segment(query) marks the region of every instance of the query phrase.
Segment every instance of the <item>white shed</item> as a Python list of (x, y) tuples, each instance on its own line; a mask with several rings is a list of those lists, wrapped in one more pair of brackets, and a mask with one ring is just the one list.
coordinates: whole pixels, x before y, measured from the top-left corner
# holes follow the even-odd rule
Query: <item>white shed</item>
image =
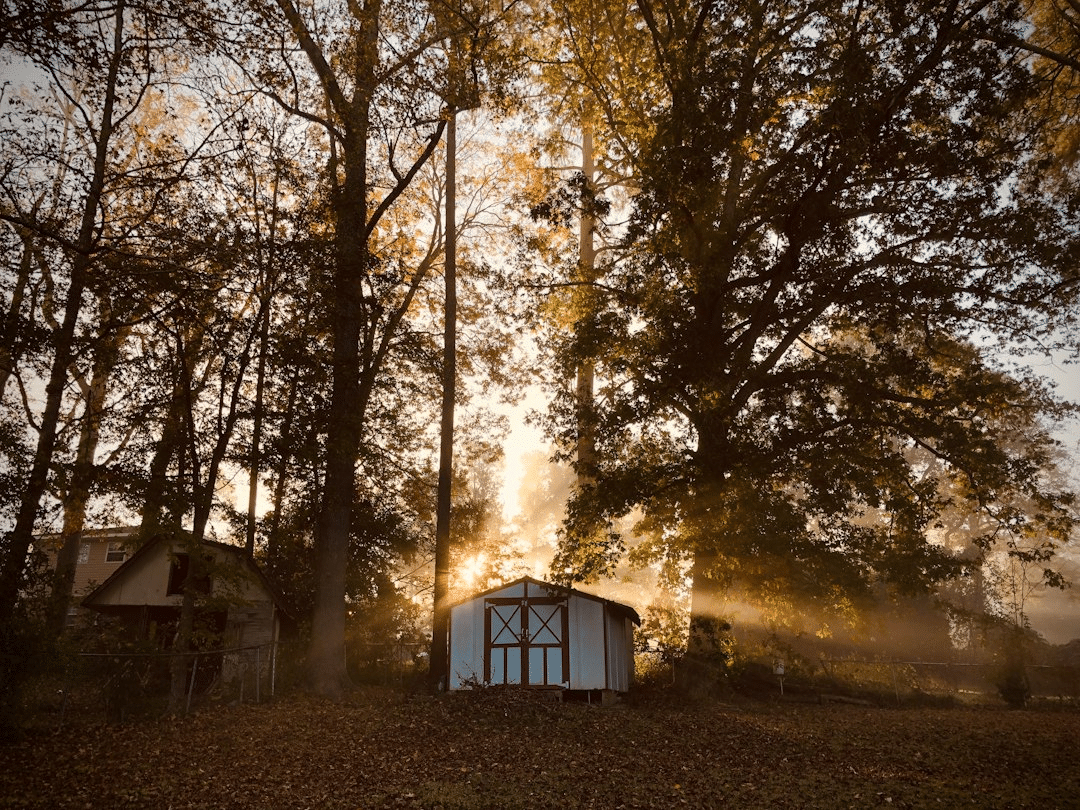
[(481, 685), (515, 685), (579, 691), (627, 692), (634, 673), (633, 627), (641, 621), (634, 608), (569, 588), (526, 577), (477, 595), (451, 608), (447, 684), (450, 691)]

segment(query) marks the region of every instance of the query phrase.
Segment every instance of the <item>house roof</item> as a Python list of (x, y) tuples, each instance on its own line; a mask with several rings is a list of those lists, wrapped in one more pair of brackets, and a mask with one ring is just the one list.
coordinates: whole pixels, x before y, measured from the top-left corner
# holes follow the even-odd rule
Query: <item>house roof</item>
[[(163, 543), (171, 543), (175, 537), (164, 534), (157, 534), (145, 543), (96, 588), (80, 602), (85, 607), (93, 609), (98, 607), (93, 603), (115, 583), (127, 576), (129, 571), (134, 570), (140, 560), (150, 555), (157, 546)], [(259, 567), (245, 552), (243, 548), (217, 541), (202, 539), (200, 545), (219, 549), (239, 560), (256, 578), (271, 597), (275, 605), (286, 617), (291, 618), (293, 613), (279, 589), (268, 579)]]
[[(89, 540), (124, 540), (133, 539), (137, 534), (139, 530), (139, 526), (115, 526), (113, 527), (84, 529), (80, 532), (80, 536), (84, 539)], [(62, 534), (56, 533), (44, 537), (53, 537), (60, 538)]]
[[(79, 532), (80, 540), (84, 542), (97, 541), (106, 541), (129, 542), (135, 538), (139, 530), (139, 526), (121, 526), (104, 528), (84, 529)], [(65, 538), (62, 533), (54, 532), (36, 536), (35, 542), (40, 544), (44, 548), (55, 551), (62, 543)]]
[(601, 603), (615, 611), (628, 617), (636, 625), (641, 625), (640, 617), (635, 609), (627, 605), (600, 597), (595, 595), (566, 586), (549, 583), (529, 576), (524, 576), (517, 579), (475, 594), (456, 603), (452, 607), (483, 598), (523, 583), (527, 583), (551, 590)]

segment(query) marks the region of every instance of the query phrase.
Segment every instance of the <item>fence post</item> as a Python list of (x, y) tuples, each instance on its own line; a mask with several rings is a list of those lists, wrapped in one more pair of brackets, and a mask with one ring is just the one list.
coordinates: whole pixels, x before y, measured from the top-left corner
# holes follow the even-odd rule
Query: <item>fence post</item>
[(194, 656), (192, 667), (192, 671), (187, 698), (187, 701), (185, 711), (186, 716), (190, 711), (190, 706), (196, 677), (198, 661), (198, 656), (197, 652)]
[(62, 728), (64, 724), (68, 700), (70, 675), (69, 668), (69, 664), (65, 664), (64, 669), (64, 674), (62, 680), (62, 699), (60, 716), (58, 728)]

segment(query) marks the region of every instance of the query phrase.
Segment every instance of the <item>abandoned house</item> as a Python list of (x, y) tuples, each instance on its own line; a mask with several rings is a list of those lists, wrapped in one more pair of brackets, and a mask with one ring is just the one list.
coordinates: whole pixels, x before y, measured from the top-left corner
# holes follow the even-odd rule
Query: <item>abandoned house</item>
[[(217, 637), (222, 648), (232, 649), (274, 645), (280, 638), (283, 624), (289, 621), (283, 598), (241, 547), (205, 540), (198, 546), (205, 559), (206, 574), (193, 583), (198, 591), (198, 617), (204, 628)], [(82, 606), (103, 614), (118, 617), (134, 637), (162, 636), (162, 629), (174, 627), (179, 616), (184, 581), (187, 577), (190, 560), (184, 540), (160, 535), (139, 548), (103, 582), (82, 600)]]

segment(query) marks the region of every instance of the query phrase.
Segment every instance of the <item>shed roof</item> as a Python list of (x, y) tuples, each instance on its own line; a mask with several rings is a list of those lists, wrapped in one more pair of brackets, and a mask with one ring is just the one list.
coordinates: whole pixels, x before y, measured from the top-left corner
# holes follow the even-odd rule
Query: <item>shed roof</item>
[(529, 583), (549, 590), (590, 600), (601, 603), (610, 608), (615, 612), (626, 616), (636, 625), (641, 625), (640, 617), (635, 609), (627, 605), (600, 597), (589, 593), (566, 586), (549, 583), (529, 576), (524, 576), (517, 579), (475, 594), (456, 603), (453, 607), (483, 598), (523, 583)]

